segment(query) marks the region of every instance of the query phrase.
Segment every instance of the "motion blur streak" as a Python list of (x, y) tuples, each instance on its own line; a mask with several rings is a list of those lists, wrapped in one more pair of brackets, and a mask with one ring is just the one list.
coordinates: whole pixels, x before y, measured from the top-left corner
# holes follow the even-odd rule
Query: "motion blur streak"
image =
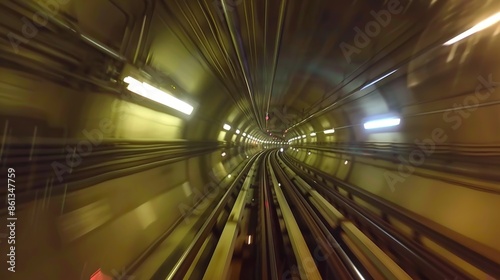
[(500, 38), (500, 1), (370, 0), (349, 1), (329, 0), (304, 1), (292, 0), (49, 0), (1, 0), (0, 11), (0, 279), (362, 279), (493, 279), (500, 277), (500, 127)]

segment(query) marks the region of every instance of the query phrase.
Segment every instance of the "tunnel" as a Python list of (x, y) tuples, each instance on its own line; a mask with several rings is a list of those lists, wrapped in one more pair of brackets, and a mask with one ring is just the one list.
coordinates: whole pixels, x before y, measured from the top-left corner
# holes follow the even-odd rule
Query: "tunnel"
[(0, 279), (80, 280), (251, 279), (500, 279), (500, 96), (497, 88), (500, 84), (500, 1), (410, 0), (310, 0), (0, 0), (0, 197), (0, 244), (1, 260)]

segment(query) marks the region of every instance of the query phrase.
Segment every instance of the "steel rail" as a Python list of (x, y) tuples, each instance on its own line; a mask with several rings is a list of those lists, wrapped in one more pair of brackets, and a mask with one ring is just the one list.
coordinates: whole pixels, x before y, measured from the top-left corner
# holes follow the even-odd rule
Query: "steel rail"
[[(353, 217), (356, 217), (358, 221), (362, 222), (365, 228), (370, 228), (376, 232), (378, 236), (383, 238), (394, 248), (399, 248), (401, 254), (413, 260), (413, 264), (419, 268), (420, 272), (434, 279), (467, 279), (468, 276), (434, 255), (430, 253), (419, 244), (414, 241), (408, 239), (391, 227), (378, 216), (370, 213), (349, 199), (338, 193), (333, 189), (320, 184), (308, 174), (297, 167), (298, 163), (292, 164), (288, 157), (283, 156), (283, 159), (305, 180), (318, 187), (320, 192), (340, 206)], [(326, 178), (349, 193), (360, 198), (383, 212), (396, 218), (411, 228), (415, 229), (422, 234), (428, 236), (436, 241), (442, 246), (438, 241), (446, 239), (445, 245), (456, 242), (425, 226), (410, 217), (407, 216), (398, 209), (379, 198), (377, 198), (365, 191), (333, 178), (327, 174), (311, 168), (315, 174), (320, 174), (321, 178)], [(460, 250), (471, 251), (469, 248), (457, 243), (461, 247)], [(469, 256), (460, 256), (465, 259)], [(444, 247), (451, 251), (449, 247)], [(486, 272), (492, 273), (494, 270)], [(472, 252), (476, 255), (479, 253)], [(495, 270), (499, 269), (498, 265)]]
[(156, 272), (152, 279), (166, 279), (170, 280), (175, 279), (183, 279), (184, 275), (188, 270), (202, 245), (205, 240), (211, 232), (219, 216), (224, 209), (229, 199), (236, 188), (240, 183), (241, 180), (246, 174), (251, 167), (262, 155), (262, 153), (254, 155), (237, 177), (217, 204), (206, 220), (201, 228), (196, 234), (193, 240), (186, 249), (166, 277), (162, 277), (160, 271)]
[(276, 256), (278, 251), (275, 244), (276, 237), (274, 234), (274, 227), (271, 213), (272, 201), (272, 196), (270, 192), (269, 179), (265, 163), (261, 164), (261, 172), (262, 176), (260, 181), (261, 185), (260, 189), (261, 193), (260, 197), (261, 199), (262, 223), (261, 227), (261, 231), (264, 236), (261, 239), (266, 246), (264, 247), (265, 251), (266, 258), (266, 262), (262, 262), (263, 267), (262, 274), (262, 279), (279, 279), (278, 274), (278, 268)]
[(326, 257), (326, 261), (333, 272), (341, 279), (364, 279), (359, 270), (350, 260), (346, 263), (344, 258), (339, 253), (341, 250), (339, 243), (335, 239), (312, 208), (300, 194), (294, 186), (293, 182), (288, 177), (282, 168), (278, 164), (275, 153), (273, 153), (273, 161), (270, 163), (282, 182), (291, 200), (306, 223), (317, 241), (318, 246)]

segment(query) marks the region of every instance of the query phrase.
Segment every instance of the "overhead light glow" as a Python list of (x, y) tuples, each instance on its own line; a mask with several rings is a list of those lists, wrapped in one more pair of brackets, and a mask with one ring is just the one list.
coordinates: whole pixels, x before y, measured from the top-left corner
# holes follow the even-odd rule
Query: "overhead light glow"
[(220, 155), (223, 157), (227, 156), (226, 155), (226, 153), (224, 152)]
[(365, 90), (364, 89), (371, 86), (391, 75), (397, 71), (397, 70), (398, 69), (394, 70), (373, 81), (366, 85), (361, 88), (361, 90)]
[(302, 138), (306, 138), (306, 135), (302, 135)]
[(233, 176), (230, 174), (226, 177), (231, 178)]
[(482, 21), (471, 28), (444, 43), (445, 46), (451, 45), (464, 39), (491, 26), (499, 22), (500, 20), (500, 13), (497, 13)]
[(344, 163), (346, 166), (348, 163), (347, 159)]
[(398, 118), (386, 118), (388, 119), (383, 119), (371, 121), (364, 123), (364, 128), (367, 129), (373, 129), (387, 127), (396, 126), (400, 124), (400, 119)]
[(187, 115), (191, 114), (194, 108), (187, 103), (176, 98), (170, 94), (166, 92), (156, 88), (146, 83), (137, 80), (129, 76), (124, 78), (124, 82), (128, 84), (127, 89), (137, 94), (156, 102), (169, 107), (183, 113)]
[(227, 124), (224, 124), (223, 127), (223, 129), (229, 131), (231, 128), (231, 126)]
[(325, 129), (324, 134), (331, 134), (335, 132), (335, 129), (327, 129), (329, 130), (326, 130)]
[(238, 128), (236, 131), (236, 134), (240, 134), (240, 130)]
[(313, 137), (316, 136), (316, 133), (314, 132), (309, 135)]
[(245, 137), (248, 135), (245, 133), (241, 134)]

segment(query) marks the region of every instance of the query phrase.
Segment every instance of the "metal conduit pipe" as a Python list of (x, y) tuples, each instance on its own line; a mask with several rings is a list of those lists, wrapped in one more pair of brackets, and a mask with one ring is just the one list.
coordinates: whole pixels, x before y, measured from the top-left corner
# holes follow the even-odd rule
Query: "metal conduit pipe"
[[(274, 83), (276, 75), (277, 66), (282, 37), (283, 31), (283, 27), (285, 19), (285, 13), (287, 6), (287, 0), (283, 0), (281, 3), (279, 18), (278, 23), (279, 21), (278, 28), (278, 33), (276, 37), (275, 43), (275, 47), (273, 55), (273, 62), (270, 85), (268, 96), (267, 106), (266, 110), (266, 114), (268, 114), (270, 106), (272, 94), (274, 87)], [(266, 121), (266, 130), (267, 128), (267, 119)], [(267, 2), (266, 5), (267, 7)]]
[(151, 0), (145, 1), (145, 9), (141, 27), (141, 29), (133, 61), (134, 66), (136, 64), (140, 53), (141, 55), (144, 50), (144, 36), (145, 30), (149, 30), (149, 26), (154, 12), (154, 4)]
[(242, 71), (246, 86), (248, 91), (250, 102), (252, 106), (257, 123), (262, 130), (264, 127), (262, 124), (261, 118), (259, 118), (259, 114), (253, 94), (253, 90), (249, 80), (250, 72), (246, 63), (245, 64), (246, 59), (241, 39), (237, 32), (237, 22), (233, 20), (230, 14), (230, 11), (225, 0), (221, 0), (222, 5), (224, 14), (226, 19), (226, 23), (231, 36), (232, 42), (236, 51), (241, 70)]
[(114, 0), (108, 0), (109, 2), (124, 14), (126, 19), (126, 24), (125, 22), (126, 27), (123, 36), (122, 43), (120, 49), (120, 53), (122, 53), (126, 54), (127, 52), (127, 48), (129, 45), (130, 38), (134, 24), (135, 24), (135, 20), (133, 15), (129, 13), (124, 9)]
[[(84, 42), (89, 45), (97, 49), (103, 53), (111, 57), (120, 61), (126, 61), (125, 57), (119, 53), (88, 35), (80, 32), (76, 26), (71, 26), (71, 24), (63, 21), (57, 18), (49, 12), (46, 13), (48, 19), (54, 24), (62, 28), (67, 30), (76, 35)], [(45, 8), (39, 4), (26, 0), (21, 0), (22, 3), (34, 11), (45, 10)]]
[[(236, 67), (229, 58), (230, 58), (229, 50), (226, 47), (222, 42), (221, 35), (221, 33), (219, 29), (215, 28), (212, 30), (212, 26), (210, 25), (211, 30), (214, 37), (217, 38), (216, 43), (220, 50), (225, 54), (224, 59), (228, 66), (229, 66), (229, 70), (234, 80), (237, 80), (238, 75), (236, 71)], [(238, 104), (238, 107), (240, 107), (242, 111), (248, 119), (252, 119), (250, 114), (245, 108), (245, 104), (241, 101), (243, 100), (238, 100), (234, 101)], [(215, 17), (213, 13), (209, 12), (207, 7), (199, 5), (203, 8), (202, 9), (203, 13), (210, 15), (211, 22), (215, 22)], [(206, 14), (206, 16), (208, 21), (208, 17)]]
[[(219, 71), (214, 67), (208, 66), (216, 73), (220, 75), (216, 75), (219, 79), (224, 87), (235, 103), (249, 120), (253, 119), (251, 115), (251, 113), (245, 106), (244, 102), (242, 102), (242, 100), (237, 98), (240, 94), (236, 94), (239, 95), (237, 96), (233, 93), (238, 92), (239, 92), (237, 89), (235, 84), (233, 84), (233, 87), (224, 82), (223, 83), (224, 75), (221, 75)], [(159, 3), (162, 4), (168, 14), (173, 21), (179, 22), (179, 20), (174, 13), (170, 10), (169, 11), (168, 5), (164, 2), (163, 1)], [(159, 18), (167, 27), (168, 25), (167, 21), (164, 18), (160, 17)], [(209, 66), (210, 65), (209, 61), (205, 59), (205, 60)], [(193, 38), (189, 38), (192, 40), (193, 44), (194, 42)], [(180, 37), (178, 39), (182, 40)], [(177, 32), (176, 35), (178, 36)]]

